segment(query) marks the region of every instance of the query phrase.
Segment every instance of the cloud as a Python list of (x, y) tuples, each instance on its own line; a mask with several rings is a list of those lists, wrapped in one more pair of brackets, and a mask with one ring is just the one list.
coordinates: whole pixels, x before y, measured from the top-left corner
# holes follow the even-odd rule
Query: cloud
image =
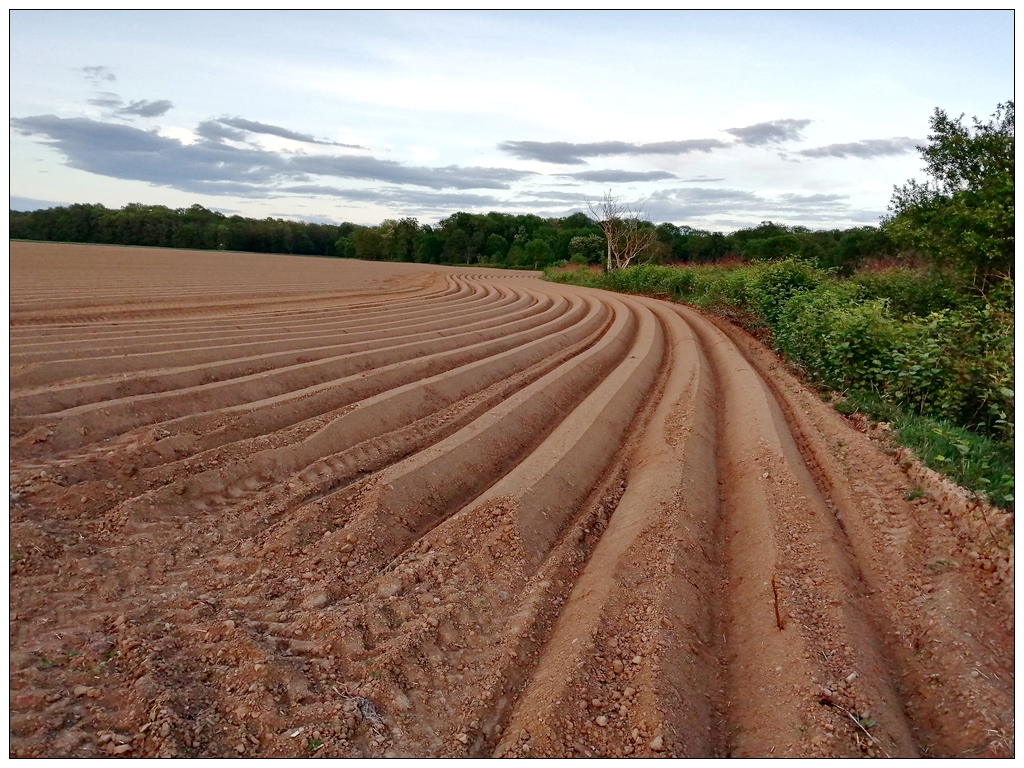
[(68, 202), (61, 202), (16, 196), (10, 196), (10, 210), (19, 211), (33, 211), (58, 207), (69, 206)]
[(698, 177), (693, 177), (684, 179), (680, 179), (681, 182), (686, 183), (703, 183), (724, 181), (724, 178), (718, 177), (696, 176)]
[(691, 222), (709, 219), (726, 220), (748, 226), (744, 221), (755, 220), (786, 220), (802, 222), (825, 222), (831, 225), (838, 221), (876, 222), (880, 212), (851, 210), (847, 195), (822, 193), (806, 194), (793, 192), (774, 195), (765, 195), (745, 190), (705, 187), (661, 189), (644, 200), (644, 208), (653, 219), (662, 221)]
[(498, 149), (521, 159), (568, 165), (579, 164), (587, 164), (583, 157), (600, 157), (622, 155), (677, 155), (695, 152), (710, 152), (716, 149), (729, 147), (729, 143), (714, 139), (695, 139), (691, 140), (670, 141), (641, 144), (618, 141), (587, 143), (520, 141), (505, 141), (497, 145)]
[(319, 140), (308, 134), (303, 134), (275, 125), (262, 123), (241, 118), (228, 118), (224, 117), (217, 120), (221, 124), (252, 133), (271, 135), (300, 142), (358, 149), (366, 149), (365, 146)]
[(493, 196), (467, 193), (443, 193), (404, 189), (397, 187), (388, 187), (381, 189), (345, 189), (321, 185), (297, 185), (281, 188), (281, 192), (310, 195), (335, 197), (354, 202), (366, 202), (386, 204), (397, 204), (415, 207), (424, 210), (450, 211), (454, 208), (493, 208), (505, 205), (503, 201)]
[(145, 99), (133, 101), (126, 106), (118, 94), (110, 92), (100, 92), (93, 98), (87, 100), (89, 104), (113, 111), (114, 115), (124, 116), (155, 117), (161, 116), (174, 107), (173, 103), (166, 99), (151, 101)]
[(88, 103), (102, 108), (113, 109), (121, 106), (123, 103), (122, 99), (117, 94), (109, 92), (101, 92), (95, 97), (88, 100)]
[(116, 77), (111, 69), (105, 66), (84, 66), (79, 69), (85, 74), (85, 77), (95, 84), (103, 82), (112, 82), (116, 81)]
[(219, 121), (213, 120), (200, 122), (194, 132), (202, 138), (215, 142), (226, 140), (238, 141), (240, 142), (245, 140), (247, 136), (247, 132), (238, 130), (225, 125)]
[(652, 171), (642, 172), (610, 169), (606, 170), (585, 171), (566, 175), (572, 178), (585, 181), (602, 182), (612, 183), (638, 181), (657, 181), (677, 178), (674, 174), (663, 171)]
[(890, 139), (871, 139), (848, 143), (840, 143), (802, 150), (796, 154), (816, 158), (827, 157), (834, 157), (843, 158), (852, 157), (866, 159), (903, 154), (913, 151), (921, 141), (905, 137), (897, 137)]
[[(162, 100), (152, 101), (144, 100), (132, 101), (129, 105), (116, 110), (117, 114), (124, 115), (134, 115), (142, 117), (156, 117), (161, 116), (174, 107), (173, 103), (168, 100), (164, 99)], [(90, 103), (95, 103), (95, 101), (90, 101)]]
[(737, 137), (739, 143), (751, 146), (760, 146), (768, 144), (778, 144), (784, 141), (799, 141), (803, 139), (799, 132), (813, 121), (806, 119), (780, 119), (742, 127), (725, 129), (725, 132)]
[[(11, 127), (26, 135), (49, 142), (64, 155), (69, 167), (109, 177), (138, 180), (191, 192), (261, 197), (274, 193), (282, 184), (306, 181), (313, 176), (328, 176), (394, 184), (405, 184), (433, 189), (508, 189), (511, 183), (534, 174), (513, 169), (449, 166), (440, 168), (411, 166), (398, 162), (366, 157), (333, 155), (323, 156), (279, 154), (256, 147), (240, 148), (209, 140), (190, 144), (131, 126), (79, 118), (61, 118), (51, 115), (11, 119)], [(209, 132), (209, 125), (201, 124), (200, 129)]]
[(543, 190), (536, 192), (528, 192), (518, 195), (514, 198), (516, 201), (533, 203), (542, 202), (548, 203), (555, 202), (562, 203), (566, 202), (579, 203), (583, 203), (587, 197), (583, 193), (579, 192), (561, 192), (550, 190)]

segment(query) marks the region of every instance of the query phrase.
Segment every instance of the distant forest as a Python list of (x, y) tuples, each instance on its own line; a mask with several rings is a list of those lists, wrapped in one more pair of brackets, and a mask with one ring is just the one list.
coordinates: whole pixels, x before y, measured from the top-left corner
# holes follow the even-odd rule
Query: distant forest
[[(594, 221), (581, 212), (562, 218), (543, 218), (533, 215), (455, 213), (431, 227), (412, 218), (388, 219), (373, 227), (345, 223), (334, 225), (229, 216), (194, 205), (186, 210), (132, 203), (117, 211), (100, 205), (79, 204), (31, 212), (10, 211), (10, 237), (14, 239), (304, 255), (460, 265), (479, 265), (540, 269), (564, 262), (602, 264), (605, 250), (604, 234)], [(875, 227), (813, 231), (804, 227), (763, 222), (758, 226), (726, 234), (670, 224), (644, 224), (656, 230), (657, 238), (640, 261), (657, 264), (714, 262), (729, 258), (764, 262), (796, 255), (825, 268), (851, 269), (864, 260), (893, 254), (896, 250), (886, 234)]]

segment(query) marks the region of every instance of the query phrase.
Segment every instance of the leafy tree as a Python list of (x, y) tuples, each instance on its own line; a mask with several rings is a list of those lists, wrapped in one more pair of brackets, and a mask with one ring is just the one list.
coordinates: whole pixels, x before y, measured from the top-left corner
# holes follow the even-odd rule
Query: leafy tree
[(899, 246), (923, 254), (939, 265), (954, 267), (983, 292), (994, 279), (1013, 276), (1014, 241), (1014, 101), (998, 104), (990, 121), (984, 123), (973, 117), (973, 128), (963, 125), (963, 115), (953, 119), (938, 107), (930, 121), (932, 131), (925, 146), (919, 147), (929, 179), (922, 184), (910, 179), (904, 187), (896, 187), (888, 209), (893, 214), (883, 221), (883, 229)]
[(546, 241), (541, 239), (530, 240), (525, 247), (526, 263), (531, 264), (536, 268), (542, 268), (554, 261), (554, 251)]
[(388, 257), (385, 238), (379, 228), (373, 227), (365, 227), (356, 230), (349, 236), (354, 246), (356, 257), (363, 260), (382, 260)]
[(448, 236), (443, 248), (444, 257), (446, 262), (453, 263), (462, 262), (467, 263), (471, 263), (471, 238), (463, 228), (457, 226)]
[(485, 254), (497, 260), (503, 259), (508, 252), (509, 246), (506, 238), (499, 234), (493, 233), (488, 236), (485, 242), (484, 249)]
[(569, 247), (570, 258), (579, 259), (586, 263), (595, 264), (599, 264), (605, 251), (605, 240), (603, 235), (591, 235), (575, 236), (570, 240)]
[(355, 247), (350, 236), (346, 236), (338, 239), (335, 244), (335, 253), (338, 257), (345, 258), (356, 258), (357, 255)]
[(419, 231), (419, 222), (414, 218), (404, 218), (399, 220), (387, 219), (381, 222), (379, 228), (384, 241), (384, 251), (390, 259), (401, 261), (411, 262), (415, 260), (416, 246), (416, 241)]

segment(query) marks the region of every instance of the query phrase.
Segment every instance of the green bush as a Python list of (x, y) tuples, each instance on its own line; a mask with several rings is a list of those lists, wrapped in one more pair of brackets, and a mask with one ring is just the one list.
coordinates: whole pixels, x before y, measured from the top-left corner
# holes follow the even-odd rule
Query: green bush
[(955, 309), (968, 304), (978, 305), (978, 296), (976, 292), (967, 290), (966, 286), (943, 272), (934, 269), (920, 270), (898, 267), (892, 267), (882, 271), (866, 270), (855, 273), (850, 277), (850, 282), (863, 288), (865, 297), (887, 299), (892, 310), (899, 315), (907, 314), (924, 315), (943, 309)]
[(881, 394), (885, 390), (885, 373), (893, 367), (894, 352), (898, 348), (903, 328), (889, 316), (884, 300), (859, 301), (857, 287), (834, 283), (791, 296), (785, 303), (773, 328), (777, 348), (802, 365), (815, 380), (831, 388), (843, 391), (853, 388)]
[(751, 271), (752, 280), (747, 293), (755, 308), (771, 328), (776, 325), (788, 302), (794, 295), (815, 289), (825, 280), (826, 274), (805, 262), (793, 259), (786, 260), (765, 265)]

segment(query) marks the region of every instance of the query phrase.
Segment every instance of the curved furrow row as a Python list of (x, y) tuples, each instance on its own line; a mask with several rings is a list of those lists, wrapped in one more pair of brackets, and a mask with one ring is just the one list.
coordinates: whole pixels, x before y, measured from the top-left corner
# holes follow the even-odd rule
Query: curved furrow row
[(336, 300), (322, 310), (265, 313), (258, 318), (249, 313), (225, 318), (219, 323), (197, 321), (184, 324), (147, 324), (131, 327), (126, 324), (93, 326), (94, 333), (77, 335), (75, 340), (34, 341), (22, 333), (23, 344), (12, 344), (12, 360), (18, 363), (56, 359), (56, 355), (82, 349), (94, 352), (98, 350), (161, 351), (198, 346), (204, 338), (216, 341), (228, 338), (235, 343), (273, 341), (299, 334), (327, 335), (332, 331), (345, 330), (351, 332), (385, 332), (390, 325), (415, 322), (420, 319), (458, 318), (462, 311), (473, 308), (477, 304), (506, 298), (509, 292), (500, 288), (492, 289), (459, 281), (452, 284), (458, 289), (427, 299), (419, 298), (403, 305), (390, 307), (383, 314), (379, 308), (370, 314), (360, 313), (354, 308)]
[[(412, 397), (437, 405), (471, 393), (477, 382), (491, 382), (537, 360), (572, 345), (603, 322), (606, 307), (576, 300), (574, 308), (566, 315), (536, 329), (459, 349), (389, 365), (373, 371), (371, 375), (361, 374), (226, 409), (165, 422), (158, 428), (160, 438), (153, 444), (146, 438), (153, 430), (146, 426), (141, 433), (130, 433), (112, 444), (102, 443), (92, 447), (91, 454), (67, 469), (69, 481), (78, 482), (112, 474), (113, 468), (126, 463), (136, 468), (159, 466), (171, 461), (178, 464), (177, 471), (223, 463), (231, 457), (219, 448), (235, 443), (245, 453), (244, 442), (279, 445), (310, 436), (363, 401), (363, 406), (382, 398)], [(434, 382), (448, 382), (440, 392)], [(421, 381), (425, 391), (417, 391)], [(204, 459), (203, 452), (214, 452)]]
[[(345, 300), (341, 295), (334, 301), (298, 309), (240, 313), (233, 316), (186, 319), (141, 319), (133, 323), (98, 322), (78, 325), (41, 325), (11, 328), (12, 350), (28, 353), (59, 349), (88, 348), (102, 342), (119, 341), (135, 346), (134, 342), (146, 344), (186, 332), (197, 339), (223, 336), (225, 332), (243, 331), (262, 334), (284, 325), (288, 328), (324, 328), (339, 323), (351, 323), (366, 305)], [(411, 312), (435, 313), (453, 302), (476, 298), (484, 287), (455, 277), (445, 280), (445, 288), (429, 292), (421, 292), (407, 299), (397, 301), (390, 307), (393, 311), (406, 310)], [(370, 323), (379, 319), (380, 304), (376, 302), (368, 306)], [(70, 339), (68, 332), (72, 327), (76, 331)]]
[[(459, 333), (449, 336), (436, 336), (427, 342), (409, 342), (398, 336), (393, 346), (379, 345), (365, 351), (333, 356), (310, 362), (300, 362), (267, 371), (199, 385), (185, 386), (168, 392), (119, 397), (92, 402), (34, 415), (31, 400), (24, 409), (29, 415), (20, 414), (18, 399), (12, 402), (11, 430), (22, 434), (39, 427), (49, 430), (48, 424), (59, 418), (48, 437), (50, 444), (58, 449), (106, 438), (144, 424), (153, 424), (197, 413), (236, 406), (247, 407), (250, 403), (275, 397), (288, 396), (295, 391), (354, 377), (406, 361), (416, 362), (427, 356), (478, 346), (490, 340), (502, 342), (519, 334), (540, 333), (561, 329), (567, 321), (568, 302), (562, 297), (538, 303), (532, 313), (488, 326), (485, 330)], [(55, 392), (56, 408), (63, 406), (59, 392)], [(45, 404), (37, 407), (55, 407)]]
[[(337, 414), (304, 439), (261, 450), (249, 440), (235, 451), (217, 448), (215, 458), (200, 452), (186, 462), (195, 474), (170, 486), (164, 485), (131, 501), (138, 510), (158, 503), (161, 514), (186, 514), (194, 509), (215, 509), (236, 501), (246, 493), (269, 487), (272, 492), (279, 490), (281, 481), (293, 479), (299, 494), (309, 495), (311, 488), (322, 495), (324, 480), (337, 484), (342, 468), (336, 457), (364, 443), (381, 443), (384, 437), (423, 420), (536, 367), (550, 365), (549, 360), (563, 357), (565, 349), (592, 344), (596, 336), (606, 329), (606, 307), (580, 301), (575, 323), (563, 331), (546, 335), (436, 375), (391, 388), (361, 400)], [(164, 467), (154, 474), (156, 482), (182, 474), (182, 467)], [(509, 396), (507, 385), (503, 394)]]
[[(44, 412), (47, 402), (59, 393), (64, 402), (78, 403), (110, 399), (112, 390), (120, 397), (181, 388), (338, 356), (400, 343), (408, 344), (490, 328), (532, 315), (547, 307), (528, 295), (502, 297), (486, 308), (463, 307), (457, 317), (418, 323), (401, 318), (394, 321), (394, 327), (364, 332), (343, 331), (332, 337), (306, 337), (295, 335), (283, 342), (249, 344), (193, 345), (192, 349), (158, 353), (149, 352), (58, 361), (38, 366), (20, 376), (12, 377), (12, 383), (23, 387), (16, 401), (29, 412)], [(37, 384), (56, 375), (72, 379), (72, 383), (43, 386)]]
[[(134, 755), (365, 756), (960, 756), (1013, 754), (1012, 518), (980, 506), (912, 495), (913, 483), (894, 461), (785, 372), (772, 354), (732, 326), (664, 302), (541, 282), (521, 273), (227, 255), (177, 254), (191, 269), (168, 269), (159, 252), (12, 245), (11, 508), (11, 754), (42, 756)], [(62, 249), (75, 254), (76, 290), (65, 292), (42, 277), (59, 266)], [(279, 278), (261, 288), (250, 273), (225, 290), (224, 279), (244, 263)], [(138, 279), (103, 280), (115, 268)]]
[(228, 342), (230, 346), (332, 336), (337, 333), (386, 335), (391, 326), (458, 319), (462, 312), (477, 306), (510, 300), (507, 290), (479, 287), (460, 281), (465, 291), (445, 296), (443, 301), (420, 301), (379, 311), (368, 317), (360, 317), (349, 307), (343, 305), (304, 316), (299, 313), (276, 313), (260, 323), (245, 322), (242, 316), (227, 320), (218, 328), (209, 323), (195, 323), (176, 327), (166, 322), (145, 332), (119, 325), (107, 335), (82, 338), (72, 341), (55, 341), (12, 346), (12, 362), (21, 365), (73, 360), (79, 357), (95, 357), (117, 353), (135, 355), (185, 350), (196, 351)]

